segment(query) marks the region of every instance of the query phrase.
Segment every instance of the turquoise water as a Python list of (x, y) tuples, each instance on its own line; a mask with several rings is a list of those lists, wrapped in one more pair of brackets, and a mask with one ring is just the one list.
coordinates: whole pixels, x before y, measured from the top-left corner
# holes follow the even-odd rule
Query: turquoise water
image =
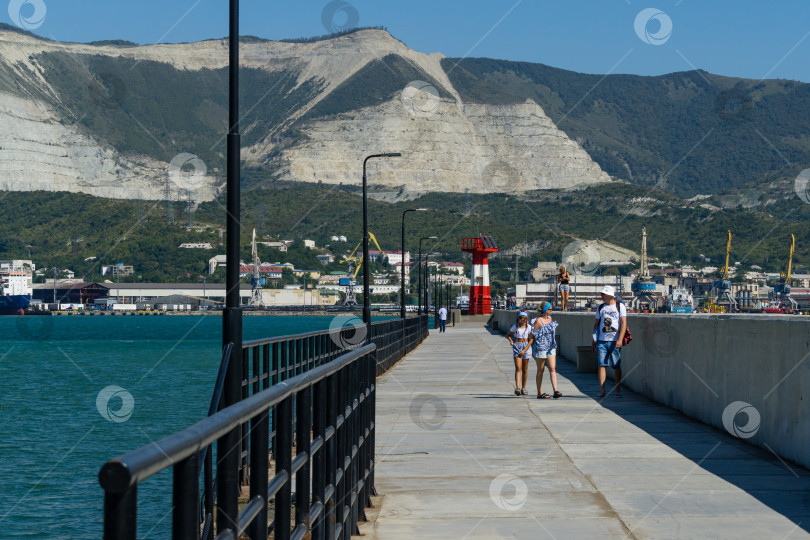
[[(105, 317), (0, 317), (0, 528), (3, 538), (101, 538), (103, 492), (97, 481), (98, 470), (107, 459), (150, 443), (196, 422), (205, 417), (220, 359), (221, 341), (221, 318), (212, 316)], [(170, 532), (171, 476), (170, 469), (150, 479), (139, 488), (138, 538), (167, 538)], [(320, 317), (244, 316), (245, 340), (328, 328), (332, 318)], [(126, 390), (109, 399), (109, 407), (96, 407), (101, 390), (113, 385)], [(131, 416), (114, 416), (127, 403), (132, 405)]]

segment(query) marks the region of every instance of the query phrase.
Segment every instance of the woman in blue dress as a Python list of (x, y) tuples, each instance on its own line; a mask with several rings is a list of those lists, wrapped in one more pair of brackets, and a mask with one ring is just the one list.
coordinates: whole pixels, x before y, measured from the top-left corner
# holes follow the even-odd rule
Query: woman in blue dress
[[(537, 364), (536, 386), (538, 399), (558, 398), (563, 396), (557, 387), (556, 358), (557, 346), (555, 334), (558, 323), (552, 320), (552, 307), (549, 302), (545, 302), (538, 308), (540, 315), (531, 321), (532, 332), (534, 339), (532, 343), (532, 354)], [(541, 388), (543, 375), (547, 364), (553, 391), (553, 396), (543, 392)]]

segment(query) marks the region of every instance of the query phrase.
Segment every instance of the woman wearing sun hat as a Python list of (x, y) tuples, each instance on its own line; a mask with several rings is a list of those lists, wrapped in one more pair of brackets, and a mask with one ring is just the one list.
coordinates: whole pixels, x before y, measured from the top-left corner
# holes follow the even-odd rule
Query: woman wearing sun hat
[(528, 314), (522, 310), (518, 314), (516, 323), (510, 329), (507, 338), (512, 346), (512, 352), (515, 365), (515, 395), (527, 395), (526, 386), (528, 375), (528, 367), (531, 356), (531, 348), (534, 338), (531, 327), (528, 322)]
[(541, 386), (545, 367), (547, 364), (554, 398), (562, 397), (562, 393), (558, 391), (557, 385), (556, 362), (556, 345), (555, 333), (558, 323), (551, 318), (552, 307), (549, 302), (543, 302), (539, 307), (540, 315), (531, 321), (532, 332), (534, 337), (532, 348), (532, 353), (537, 365), (536, 385), (538, 399), (546, 399), (553, 397), (541, 391)]

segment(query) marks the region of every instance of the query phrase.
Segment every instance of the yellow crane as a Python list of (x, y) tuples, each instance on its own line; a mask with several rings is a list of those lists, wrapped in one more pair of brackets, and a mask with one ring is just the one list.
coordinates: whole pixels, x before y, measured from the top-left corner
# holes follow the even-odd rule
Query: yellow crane
[[(355, 254), (362, 245), (363, 240), (361, 239), (359, 243), (355, 247), (349, 255), (341, 260), (340, 263), (352, 262), (357, 264), (353, 276), (355, 280), (362, 266), (363, 256), (362, 251), (359, 255), (359, 259)], [(376, 239), (373, 233), (369, 232), (369, 237), (377, 248), (381, 254), (383, 251)]]
[(721, 279), (714, 281), (713, 285), (715, 290), (714, 301), (709, 305), (712, 309), (716, 308), (723, 300), (727, 301), (729, 305), (729, 309), (736, 309), (737, 304), (731, 293), (731, 284), (729, 278), (729, 265), (732, 235), (729, 229), (727, 232), (727, 243), (725, 260), (725, 264), (722, 270)]
[(791, 233), (791, 244), (789, 252), (789, 257), (787, 271), (786, 275), (784, 277), (784, 284), (789, 287), (791, 286), (792, 264), (792, 259), (794, 254), (795, 248), (795, 235)]
[(722, 271), (722, 280), (729, 280), (729, 262), (731, 246), (731, 242), (732, 236), (729, 229), (727, 232), (727, 246), (726, 251), (725, 264)]
[(779, 283), (774, 286), (774, 292), (777, 298), (782, 301), (783, 306), (789, 305), (795, 310), (798, 306), (796, 300), (792, 298), (791, 293), (792, 259), (794, 254), (795, 246), (795, 235), (791, 233), (791, 243), (789, 251), (789, 255), (787, 269), (787, 273), (781, 273)]

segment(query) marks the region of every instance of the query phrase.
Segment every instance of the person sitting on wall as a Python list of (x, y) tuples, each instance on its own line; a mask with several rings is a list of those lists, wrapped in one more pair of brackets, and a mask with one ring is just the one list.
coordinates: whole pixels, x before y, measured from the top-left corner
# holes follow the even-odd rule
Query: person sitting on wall
[(559, 269), (559, 272), (556, 278), (558, 283), (558, 288), (560, 292), (561, 298), (562, 311), (566, 311), (570, 290), (570, 274), (562, 264)]

